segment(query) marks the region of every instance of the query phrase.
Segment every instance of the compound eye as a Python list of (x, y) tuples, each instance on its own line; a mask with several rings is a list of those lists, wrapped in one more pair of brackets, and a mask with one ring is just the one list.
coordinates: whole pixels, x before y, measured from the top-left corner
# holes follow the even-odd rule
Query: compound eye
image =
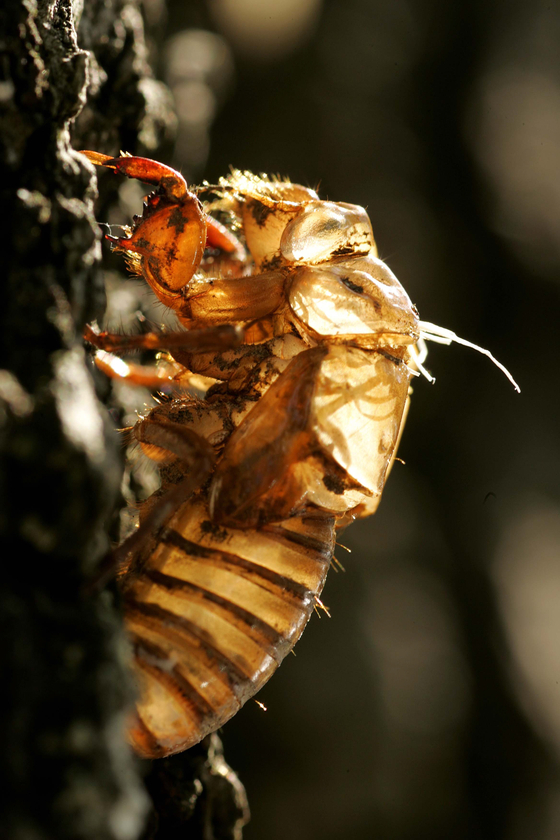
[(313, 201), (306, 205), (303, 211), (287, 225), (281, 239), (280, 248), (283, 257), (290, 262), (298, 264), (318, 264), (339, 256), (364, 255), (371, 253), (376, 254), (374, 238), (370, 220), (363, 208), (355, 205), (318, 201)]

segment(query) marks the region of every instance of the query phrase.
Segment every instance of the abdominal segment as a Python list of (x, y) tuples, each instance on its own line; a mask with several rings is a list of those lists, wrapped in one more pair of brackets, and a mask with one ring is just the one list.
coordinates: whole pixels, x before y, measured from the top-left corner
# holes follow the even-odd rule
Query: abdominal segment
[(170, 520), (146, 563), (124, 582), (126, 622), (134, 653), (134, 670), (141, 696), (129, 730), (129, 738), (140, 755), (153, 758), (183, 751), (229, 720), (243, 704), (261, 688), (300, 637), (322, 590), (334, 548), (334, 516), (317, 511), (254, 531), (217, 527), (210, 521), (204, 496), (186, 503)]

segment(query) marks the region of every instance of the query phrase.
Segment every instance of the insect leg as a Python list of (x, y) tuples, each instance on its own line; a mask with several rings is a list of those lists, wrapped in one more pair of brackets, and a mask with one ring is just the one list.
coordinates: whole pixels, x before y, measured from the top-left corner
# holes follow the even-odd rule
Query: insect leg
[(137, 364), (125, 361), (112, 353), (100, 350), (96, 354), (94, 360), (97, 367), (108, 377), (133, 385), (147, 388), (151, 390), (169, 391), (171, 387), (176, 386), (175, 377), (180, 369), (169, 363), (165, 363), (160, 367)]
[(206, 215), (207, 229), (207, 245), (214, 248), (219, 248), (227, 254), (232, 256), (239, 260), (245, 260), (245, 252), (243, 247), (235, 235), (219, 222), (211, 217)]
[(84, 339), (97, 348), (109, 352), (123, 352), (137, 349), (152, 350), (166, 350), (179, 349), (189, 352), (218, 352), (235, 348), (242, 343), (244, 335), (242, 328), (228, 324), (213, 326), (207, 328), (168, 332), (150, 332), (138, 335), (124, 335), (98, 331), (90, 325), (85, 326)]
[(136, 218), (130, 237), (106, 237), (114, 246), (132, 254), (138, 255), (142, 274), (160, 300), (172, 309), (176, 308), (181, 291), (188, 283), (200, 264), (206, 247), (207, 231), (206, 216), (196, 195), (190, 191), (182, 175), (169, 167), (146, 158), (127, 156), (112, 158), (96, 152), (82, 152), (92, 163), (109, 168), (117, 173), (155, 185), (159, 188), (146, 200), (142, 217)]
[(284, 268), (245, 276), (224, 279), (210, 278), (199, 286), (191, 295), (185, 298), (178, 313), (182, 320), (210, 324), (223, 324), (246, 321), (252, 322), (267, 317), (279, 309), (285, 300), (285, 290), (288, 273)]
[(139, 255), (142, 260), (142, 273), (158, 297), (167, 305), (175, 309), (178, 303), (176, 295), (189, 281), (201, 262), (206, 246), (219, 249), (227, 256), (232, 265), (232, 270), (246, 259), (245, 250), (235, 235), (217, 221), (206, 215), (196, 195), (189, 190), (187, 183), (181, 174), (172, 168), (147, 158), (131, 156), (112, 157), (91, 151), (82, 151), (91, 163), (111, 169), (116, 173), (154, 185), (159, 189), (147, 199), (142, 217), (137, 220), (129, 237), (106, 237), (115, 247)]
[(188, 472), (187, 476), (165, 493), (152, 505), (136, 530), (120, 545), (108, 554), (101, 563), (94, 579), (87, 588), (86, 593), (100, 589), (120, 570), (126, 569), (130, 563), (129, 558), (137, 555), (152, 538), (156, 536), (168, 519), (182, 503), (190, 498), (204, 483), (212, 471), (216, 457), (212, 446), (203, 438), (183, 425), (159, 417), (148, 418), (136, 425), (134, 435), (140, 443), (153, 447), (179, 459), (184, 463)]
[(91, 163), (111, 169), (115, 172), (153, 185), (160, 186), (169, 197), (180, 199), (188, 194), (187, 182), (179, 172), (163, 164), (147, 158), (127, 155), (115, 157), (83, 149), (80, 153), (86, 156)]
[(174, 350), (179, 353), (191, 355), (225, 351), (233, 349), (242, 343), (244, 335), (242, 328), (229, 325), (222, 325), (196, 330), (161, 333), (152, 332), (134, 336), (97, 331), (88, 324), (84, 331), (84, 339), (99, 349), (94, 359), (96, 366), (110, 378), (153, 389), (165, 390), (174, 384), (177, 376), (183, 369), (169, 362), (159, 367), (149, 366), (126, 362), (113, 353), (137, 349), (160, 350)]

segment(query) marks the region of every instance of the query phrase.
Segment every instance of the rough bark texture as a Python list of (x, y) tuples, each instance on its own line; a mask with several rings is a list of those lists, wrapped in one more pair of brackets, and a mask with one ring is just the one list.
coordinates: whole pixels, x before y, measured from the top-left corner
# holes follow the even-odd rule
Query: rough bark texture
[(241, 840), (243, 827), (249, 819), (249, 813), (245, 790), (235, 774), (224, 760), (221, 742), (217, 735), (213, 734), (185, 753), (155, 762), (146, 781), (146, 786), (154, 804), (142, 840), (173, 840), (180, 837), (199, 838), (203, 840)]
[[(53, 838), (132, 840), (141, 834), (150, 805), (137, 773), (137, 764), (123, 738), (125, 712), (132, 696), (125, 665), (126, 651), (113, 589), (95, 595), (84, 593), (84, 585), (109, 545), (104, 530), (115, 508), (122, 468), (119, 442), (95, 395), (81, 338), (84, 323), (101, 316), (105, 300), (100, 264), (100, 236), (94, 215), (96, 181), (93, 167), (71, 149), (71, 130), (76, 148), (152, 153), (174, 125), (168, 92), (153, 79), (146, 60), (141, 16), (136, 4), (109, 0), (81, 5), (65, 0), (49, 4), (35, 0), (5, 0), (0, 15), (3, 56), (0, 89), (4, 280), (1, 315), (2, 359), (0, 363), (0, 529), (3, 565), (0, 599), (4, 682), (9, 684), (9, 709), (4, 719), (1, 758), (5, 773), (1, 836), (18, 840)], [(225, 801), (242, 800), (229, 782), (217, 746), (181, 765), (189, 806), (185, 820), (218, 794), (204, 792), (205, 784), (226, 788)], [(231, 814), (216, 834), (192, 831), (192, 837), (233, 837), (239, 815)], [(221, 823), (206, 812), (205, 825)], [(174, 774), (176, 790), (184, 787)]]

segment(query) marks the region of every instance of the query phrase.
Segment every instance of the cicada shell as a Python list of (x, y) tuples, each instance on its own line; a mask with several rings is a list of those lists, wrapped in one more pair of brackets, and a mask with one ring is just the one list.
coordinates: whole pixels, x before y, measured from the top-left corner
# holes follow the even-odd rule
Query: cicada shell
[(88, 339), (104, 350), (99, 360), (109, 374), (140, 382), (142, 373), (132, 365), (118, 369), (108, 352), (140, 344), (168, 349), (173, 366), (153, 375), (154, 383), (185, 386), (195, 374), (213, 382), (204, 399), (180, 390), (140, 420), (133, 432), (146, 454), (159, 463), (163, 486), (143, 511), (139, 530), (121, 552), (127, 568), (120, 578), (139, 697), (128, 736), (141, 756), (165, 756), (186, 749), (223, 724), (263, 686), (300, 637), (320, 596), (332, 558), (337, 528), (376, 510), (401, 434), (420, 334), (418, 315), (403, 287), (378, 255), (369, 218), (363, 207), (321, 200), (314, 190), (282, 180), (235, 171), (206, 193), (212, 200), (202, 205), (202, 192), (189, 190), (180, 174), (150, 160), (87, 154), (91, 161), (158, 186), (128, 238), (114, 239), (163, 303), (175, 311), (184, 329), (150, 338), (88, 333)]

